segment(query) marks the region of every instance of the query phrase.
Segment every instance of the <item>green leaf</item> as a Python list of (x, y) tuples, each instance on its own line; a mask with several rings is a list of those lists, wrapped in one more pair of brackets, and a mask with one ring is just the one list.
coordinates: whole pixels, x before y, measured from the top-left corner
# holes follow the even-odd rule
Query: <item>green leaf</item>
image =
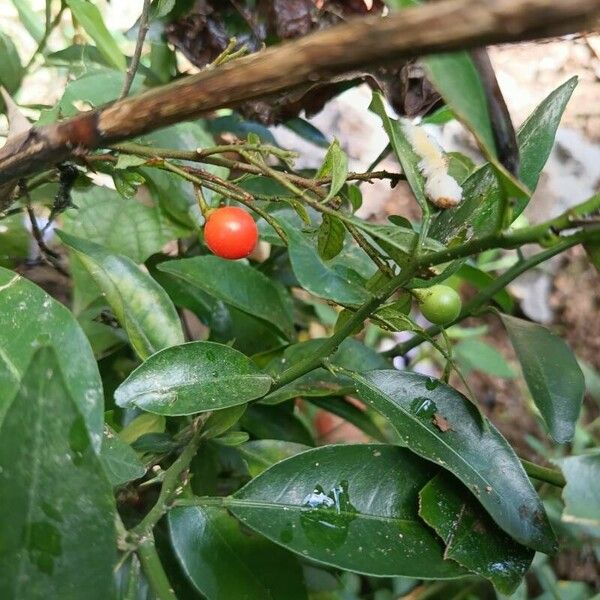
[(64, 232), (57, 232), (62, 242), (75, 252), (77, 256), (103, 292), (115, 315), (125, 330), (133, 347), (143, 360), (163, 348), (183, 343), (184, 337), (176, 310), (167, 294), (150, 276), (139, 269), (132, 260), (126, 257), (109, 253), (100, 245), (69, 235)]
[(66, 0), (69, 7), (73, 15), (94, 41), (99, 50), (109, 62), (112, 65), (117, 69), (124, 72), (127, 68), (125, 57), (121, 50), (104, 23), (102, 15), (97, 7), (93, 4), (84, 0)]
[(449, 473), (441, 473), (434, 477), (419, 493), (420, 502), (419, 515), (433, 528), (446, 544), (445, 557), (452, 559), (477, 574), (490, 580), (499, 592), (509, 594), (515, 591), (530, 565), (535, 552), (517, 543), (499, 528), (494, 522), (481, 508), (470, 493)]
[(118, 193), (125, 199), (130, 199), (135, 196), (140, 186), (145, 183), (145, 179), (141, 174), (135, 171), (123, 170), (115, 170), (112, 174), (113, 182)]
[(533, 399), (543, 418), (552, 437), (559, 443), (570, 441), (573, 437), (585, 390), (585, 382), (583, 374), (572, 351), (564, 340), (538, 324), (506, 315), (500, 315), (505, 326), (522, 367), (524, 376)]
[[(318, 368), (298, 378), (292, 382), (274, 391), (265, 398), (265, 402), (272, 404), (278, 403), (293, 398), (303, 396), (307, 397), (341, 395), (351, 393), (354, 386), (352, 380), (342, 375), (334, 374), (323, 368)], [(389, 363), (380, 354), (353, 338), (346, 338), (340, 345), (338, 349), (329, 359), (332, 365), (350, 370), (363, 370), (389, 368)], [(313, 355), (316, 350), (325, 340), (316, 338), (290, 346), (283, 352), (282, 356), (269, 365), (271, 372), (275, 375), (284, 371), (288, 366)]]
[(312, 237), (290, 226), (286, 223), (282, 223), (288, 239), (288, 250), (292, 267), (295, 275), (303, 288), (314, 295), (345, 305), (360, 305), (369, 298), (368, 292), (364, 288), (364, 282), (358, 273), (345, 262), (345, 256), (341, 254), (331, 261), (325, 263), (318, 254)]
[(164, 17), (170, 13), (173, 9), (175, 5), (175, 0), (156, 0), (152, 5), (153, 12), (151, 14), (152, 18), (157, 19)]
[(166, 424), (166, 418), (160, 415), (148, 414), (144, 413), (137, 416), (122, 429), (118, 434), (121, 441), (128, 444), (133, 444), (138, 441), (141, 437), (153, 434), (158, 434), (164, 432)]
[(513, 370), (502, 355), (494, 347), (480, 339), (471, 339), (463, 340), (454, 346), (453, 351), (454, 355), (461, 367), (467, 371), (476, 370), (501, 378), (514, 378), (515, 374)]
[(318, 242), (317, 246), (320, 257), (324, 260), (331, 260), (341, 252), (343, 248), (346, 230), (342, 221), (328, 214), (324, 214), (318, 233)]
[(210, 255), (170, 261), (157, 266), (160, 270), (175, 276), (213, 296), (271, 325), (285, 337), (289, 339), (294, 335), (291, 300), (286, 290), (257, 270), (242, 262), (231, 261)]
[(583, 245), (590, 261), (599, 273), (600, 271), (600, 242), (589, 241), (584, 244)]
[(152, 356), (130, 374), (115, 392), (116, 403), (120, 406), (136, 406), (148, 412), (170, 416), (185, 415), (220, 409), (245, 403), (265, 395), (273, 382), (270, 376), (262, 372), (243, 354), (227, 346), (210, 342), (191, 342), (165, 349)]
[(565, 506), (562, 516), (562, 522), (585, 526), (587, 531), (600, 540), (600, 451), (596, 449), (587, 454), (557, 459), (552, 460), (559, 465), (566, 479), (566, 485), (563, 491), (563, 498), (565, 502)]
[(29, 253), (31, 235), (26, 229), (22, 214), (14, 214), (3, 218), (0, 224), (0, 267), (13, 268), (27, 257)]
[(303, 444), (279, 440), (261, 439), (244, 443), (238, 449), (245, 461), (251, 477), (255, 477), (275, 464), (285, 459), (305, 451), (310, 447)]
[(250, 404), (241, 420), (241, 426), (256, 438), (263, 439), (273, 439), (297, 443), (309, 446), (314, 446), (314, 440), (311, 433), (303, 420), (302, 420), (284, 404), (272, 406), (257, 404)]
[(417, 201), (421, 207), (427, 207), (427, 199), (425, 193), (425, 181), (419, 169), (419, 164), (421, 159), (413, 150), (411, 145), (407, 139), (398, 120), (390, 118), (387, 114), (382, 94), (374, 91), (369, 109), (380, 117), (383, 123), (384, 129), (389, 139), (392, 148), (396, 157), (402, 166), (402, 170), (413, 193)]
[(125, 200), (113, 190), (99, 185), (83, 190), (73, 190), (72, 199), (77, 208), (67, 210), (64, 217), (64, 230), (70, 234), (101, 245), (111, 252), (129, 257), (136, 263), (141, 263), (154, 253), (159, 252), (166, 243), (187, 232), (172, 225), (164, 216), (159, 208), (142, 204), (134, 200)]
[[(15, 45), (9, 36), (0, 31), (0, 56), (2, 56), (0, 63), (0, 84), (12, 95), (19, 88), (25, 72)], [(0, 99), (0, 107), (4, 107), (4, 102)]]
[[(418, 234), (411, 229), (399, 225), (379, 224), (374, 224), (358, 219), (353, 219), (354, 225), (362, 231), (368, 234), (372, 238), (384, 249), (387, 254), (397, 262), (401, 264), (411, 255), (414, 250), (417, 240)], [(436, 240), (431, 238), (425, 238), (423, 241), (423, 250), (436, 252), (444, 249), (444, 246)]]
[(457, 182), (461, 187), (464, 182), (477, 168), (473, 160), (469, 157), (459, 152), (448, 152), (447, 154), (449, 163), (448, 172)]
[(61, 367), (67, 389), (85, 420), (94, 448), (99, 451), (102, 438), (103, 410), (103, 397), (102, 384), (95, 359), (87, 339), (70, 311), (33, 283), (8, 270), (0, 267), (0, 423), (9, 408), (24, 378), (25, 372), (40, 344), (51, 345), (61, 360)]
[[(58, 111), (62, 117), (74, 116), (80, 112), (79, 107), (83, 101), (93, 107), (97, 107), (115, 100), (123, 83), (123, 74), (110, 68), (95, 67), (86, 71), (78, 78), (68, 83), (58, 104)], [(141, 90), (143, 78), (138, 74), (133, 81), (131, 91), (135, 92)]]
[(495, 157), (496, 151), (493, 131), (488, 109), (487, 101), (484, 89), (474, 64), (467, 51), (448, 54), (439, 54), (427, 57), (424, 60), (430, 79), (456, 117), (464, 123), (473, 132), (481, 146), (488, 155)]
[(101, 600), (113, 597), (113, 569), (116, 559), (115, 507), (111, 489), (92, 446), (86, 424), (76, 406), (86, 397), (75, 398), (63, 377), (57, 355), (51, 348), (43, 347), (33, 355), (15, 400), (7, 412), (0, 431), (0, 493), (3, 508), (0, 512), (0, 529), (2, 533), (2, 550), (0, 557), (3, 596), (12, 600), (28, 600), (35, 598), (74, 600), (82, 597)]
[[(408, 447), (417, 454), (444, 467), (458, 477), (476, 497), (500, 527), (520, 543), (547, 553), (555, 551), (555, 539), (542, 504), (512, 448), (491, 423), (484, 421), (474, 405), (456, 390), (441, 382), (416, 373), (385, 370), (353, 375), (359, 397), (387, 418), (400, 436), (400, 444)], [(439, 418), (444, 418), (445, 427), (439, 427)]]
[(375, 440), (384, 443), (388, 441), (387, 437), (374, 422), (368, 412), (342, 397), (335, 397), (321, 398), (315, 397), (308, 399), (310, 403), (343, 419), (356, 427)]
[[(438, 215), (431, 228), (430, 235), (441, 241), (448, 241), (468, 237), (482, 237), (493, 232), (498, 220), (498, 213), (502, 197), (502, 191), (490, 164), (481, 167), (466, 180), (463, 186), (464, 200), (455, 208), (446, 210)], [(536, 187), (542, 169), (546, 162), (554, 144), (554, 138), (563, 113), (577, 83), (577, 78), (572, 78), (554, 91), (538, 106), (529, 118), (521, 127), (517, 136), (520, 152), (520, 171), (519, 176), (525, 185), (533, 191)], [(512, 215), (514, 220), (527, 207), (527, 200), (516, 201)]]
[(38, 45), (44, 37), (44, 25), (41, 19), (31, 6), (29, 0), (11, 0), (18, 13), (20, 22)]
[(110, 482), (114, 486), (118, 486), (141, 477), (145, 474), (146, 470), (144, 466), (138, 458), (134, 450), (111, 430), (108, 426), (105, 426), (103, 442), (100, 457), (104, 470)]
[[(488, 273), (468, 264), (463, 264), (457, 272), (456, 275), (474, 286), (479, 290), (483, 290), (494, 282), (496, 278)], [(514, 309), (514, 301), (505, 288), (494, 295), (493, 299), (504, 312), (511, 313)]]
[(285, 121), (284, 126), (304, 139), (316, 145), (325, 148), (329, 148), (330, 144), (324, 134), (312, 124), (303, 118), (295, 117)]
[(348, 173), (348, 158), (346, 154), (342, 149), (338, 141), (334, 140), (329, 147), (322, 165), (316, 175), (316, 179), (330, 176), (331, 180), (330, 189), (326, 197), (322, 201), (326, 203), (338, 194), (347, 179)]
[(117, 169), (127, 169), (133, 167), (140, 166), (148, 162), (147, 158), (129, 154), (120, 153), (114, 168)]
[(256, 534), (250, 534), (222, 508), (194, 506), (173, 509), (169, 512), (168, 521), (171, 540), (178, 560), (186, 576), (207, 600), (275, 600), (280, 598), (288, 600), (306, 600), (302, 571), (298, 562), (294, 556)]
[(215, 438), (214, 441), (215, 443), (220, 445), (233, 447), (238, 446), (248, 441), (249, 437), (249, 433), (242, 431), (230, 431), (222, 436)]
[(444, 560), (440, 542), (418, 516), (418, 492), (432, 476), (436, 469), (402, 448), (383, 445), (344, 445), (322, 447), (302, 453), (278, 463), (254, 479), (224, 503), (230, 511), (246, 525), (272, 540), (313, 561), (360, 573), (379, 576), (403, 576), (442, 579), (460, 576), (465, 573), (455, 562)]
[(246, 409), (246, 404), (240, 404), (242, 405), (233, 406), (229, 408), (213, 411), (203, 426), (203, 438), (208, 439), (222, 435), (237, 423), (243, 415)]
[(457, 53), (441, 54), (426, 57), (423, 61), (430, 80), (452, 110), (456, 118), (462, 122), (474, 135), (479, 145), (509, 196), (527, 201), (530, 195), (529, 191), (505, 169), (503, 165), (498, 161), (493, 132), (485, 90), (474, 64), (468, 52), (462, 51)]

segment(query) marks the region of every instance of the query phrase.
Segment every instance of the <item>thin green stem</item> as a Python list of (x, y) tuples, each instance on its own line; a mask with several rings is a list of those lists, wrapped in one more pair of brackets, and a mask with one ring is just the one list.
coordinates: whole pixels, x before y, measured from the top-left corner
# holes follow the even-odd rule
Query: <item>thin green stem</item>
[[(515, 279), (525, 272), (546, 261), (573, 246), (578, 244), (580, 240), (576, 238), (568, 238), (565, 242), (558, 244), (516, 264), (499, 277), (490, 285), (483, 290), (464, 306), (458, 318), (450, 324), (446, 328), (459, 323), (479, 310), (484, 306), (499, 292)], [(392, 356), (403, 355), (424, 342), (439, 334), (443, 329), (438, 326), (431, 326), (425, 331), (425, 335), (416, 335), (409, 340), (396, 346), (385, 352), (385, 356)]]
[(399, 288), (408, 282), (414, 276), (414, 267), (406, 269), (387, 283), (384, 287), (357, 309), (350, 319), (330, 337), (325, 340), (311, 355), (299, 361), (287, 369), (276, 379), (272, 391), (285, 385), (320, 366), (322, 359), (334, 352), (342, 341), (348, 337), (359, 326), (391, 295)]
[[(531, 227), (529, 236), (524, 234), (524, 230), (520, 230), (514, 234), (492, 235), (472, 243), (452, 249), (429, 253), (415, 259), (410, 267), (406, 269), (387, 283), (377, 294), (365, 302), (344, 325), (321, 345), (311, 356), (299, 361), (282, 373), (276, 381), (273, 389), (277, 389), (318, 367), (322, 359), (337, 349), (338, 345), (369, 317), (382, 303), (398, 289), (407, 283), (419, 269), (443, 263), (456, 258), (470, 255), (461, 249), (465, 246), (471, 248), (475, 247), (472, 253), (476, 253), (493, 247), (498, 247), (498, 242), (509, 244), (515, 243), (515, 237), (520, 240), (519, 246), (524, 243), (537, 241), (546, 229), (541, 230), (537, 227)], [(590, 233), (600, 237), (600, 230), (589, 232), (579, 232), (563, 239), (565, 244), (574, 245), (590, 238)]]
[(355, 226), (348, 223), (344, 223), (346, 228), (356, 242), (365, 252), (371, 259), (381, 272), (385, 274), (389, 277), (394, 277), (394, 272), (388, 264), (385, 259), (380, 256), (378, 252), (366, 239)]
[(177, 600), (175, 593), (168, 579), (155, 546), (153, 536), (149, 533), (138, 547), (137, 552), (146, 577), (158, 600)]
[(530, 477), (550, 484), (559, 487), (563, 487), (566, 485), (566, 481), (563, 475), (560, 471), (542, 466), (531, 462), (524, 459), (520, 459), (525, 471)]
[[(287, 244), (287, 237), (284, 231), (276, 220), (271, 215), (255, 204), (253, 196), (241, 188), (206, 171), (189, 168), (182, 168), (164, 160), (157, 167), (177, 174), (193, 183), (199, 188), (206, 187), (226, 197), (229, 197), (243, 204), (260, 216), (274, 229), (283, 242)], [(203, 216), (208, 208), (205, 202), (202, 206), (200, 196), (197, 191), (197, 197)]]
[[(43, 51), (51, 34), (58, 24), (59, 24), (66, 6), (64, 0), (63, 0), (58, 13), (52, 21), (47, 21), (45, 30), (43, 36), (33, 54), (25, 67), (25, 71), (29, 69), (33, 63), (37, 55)], [(47, 2), (47, 11), (50, 4), (51, 3)], [(48, 20), (48, 13), (46, 13), (46, 17)]]
[(206, 417), (203, 417), (196, 422), (195, 429), (190, 440), (184, 448), (179, 456), (165, 472), (161, 489), (159, 496), (155, 504), (138, 525), (131, 530), (134, 535), (143, 538), (151, 534), (153, 528), (169, 508), (173, 498), (177, 496), (179, 490), (182, 484), (181, 477), (182, 473), (187, 469), (199, 446), (201, 439), (201, 424)]

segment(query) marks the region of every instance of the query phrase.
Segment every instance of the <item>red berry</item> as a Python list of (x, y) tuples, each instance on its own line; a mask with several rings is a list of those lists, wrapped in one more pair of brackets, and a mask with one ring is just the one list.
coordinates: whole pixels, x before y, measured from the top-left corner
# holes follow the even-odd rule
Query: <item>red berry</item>
[(238, 259), (246, 257), (254, 250), (258, 239), (258, 230), (255, 222), (248, 212), (238, 207), (224, 207), (215, 210), (209, 214), (204, 229), (204, 238), (207, 245), (214, 254), (225, 259)]

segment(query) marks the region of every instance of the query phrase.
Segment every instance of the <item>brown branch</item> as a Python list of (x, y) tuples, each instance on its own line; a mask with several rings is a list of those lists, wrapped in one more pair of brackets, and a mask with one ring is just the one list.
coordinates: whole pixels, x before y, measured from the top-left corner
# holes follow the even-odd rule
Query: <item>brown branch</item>
[(425, 54), (478, 47), (498, 43), (527, 40), (580, 31), (591, 26), (600, 11), (600, 0), (469, 0), (444, 0), (399, 12), (385, 18), (375, 17), (361, 18), (243, 58), (97, 109), (55, 124), (35, 129), (12, 140), (0, 152), (0, 184), (29, 175), (67, 158), (79, 148), (92, 149), (132, 137), (224, 107), (233, 107), (244, 101), (320, 82), (327, 82), (339, 76), (374, 65), (412, 58)]

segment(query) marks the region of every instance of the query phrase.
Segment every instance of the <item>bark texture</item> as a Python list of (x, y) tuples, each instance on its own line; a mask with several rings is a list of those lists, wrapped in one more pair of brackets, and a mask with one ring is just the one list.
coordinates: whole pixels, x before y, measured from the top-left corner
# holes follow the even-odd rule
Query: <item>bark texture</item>
[(221, 107), (234, 107), (244, 101), (334, 80), (342, 76), (351, 76), (365, 68), (433, 53), (462, 49), (469, 49), (492, 44), (542, 38), (591, 28), (600, 12), (600, 0), (445, 0), (395, 13), (386, 18), (368, 17), (357, 19), (266, 50), (132, 97), (127, 98), (52, 125), (33, 129), (10, 140), (0, 151), (0, 185), (31, 174), (64, 160), (77, 151), (94, 149), (178, 122), (188, 120)]

